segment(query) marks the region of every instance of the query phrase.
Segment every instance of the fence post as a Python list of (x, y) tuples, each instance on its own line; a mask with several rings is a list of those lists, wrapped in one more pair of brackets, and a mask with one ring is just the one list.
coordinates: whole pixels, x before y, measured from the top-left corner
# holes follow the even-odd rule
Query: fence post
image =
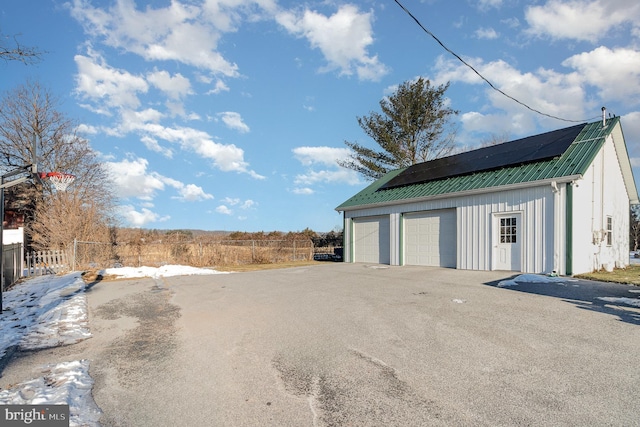
[(72, 272), (75, 272), (76, 270), (76, 265), (77, 247), (77, 238), (74, 238), (73, 251), (73, 259), (72, 268)]
[(253, 240), (251, 241), (252, 245), (252, 263), (255, 262), (255, 241)]

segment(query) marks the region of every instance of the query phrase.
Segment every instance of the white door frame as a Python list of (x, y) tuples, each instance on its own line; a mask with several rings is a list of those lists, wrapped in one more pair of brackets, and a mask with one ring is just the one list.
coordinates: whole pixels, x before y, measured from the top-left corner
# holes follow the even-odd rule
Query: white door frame
[[(523, 259), (523, 221), (524, 215), (522, 211), (513, 211), (509, 212), (494, 213), (492, 221), (493, 228), (492, 233), (492, 253), (493, 257), (492, 270), (522, 271)], [(515, 218), (515, 226), (512, 222), (512, 218)]]

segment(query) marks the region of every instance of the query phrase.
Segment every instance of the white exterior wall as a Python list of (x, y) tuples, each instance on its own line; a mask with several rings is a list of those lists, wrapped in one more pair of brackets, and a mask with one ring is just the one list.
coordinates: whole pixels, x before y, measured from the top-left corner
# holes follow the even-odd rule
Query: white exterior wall
[[(614, 136), (609, 135), (602, 150), (598, 154), (581, 180), (577, 181), (573, 188), (573, 233), (572, 244), (573, 274), (579, 274), (601, 269), (611, 270), (615, 267), (624, 267), (628, 265), (629, 229), (629, 199), (624, 182), (613, 141)], [(611, 216), (613, 223), (613, 237), (611, 246), (607, 245), (606, 236), (606, 217)]]
[[(351, 253), (351, 218), (365, 216), (391, 215), (391, 265), (402, 265), (402, 213), (452, 208), (456, 208), (457, 226), (456, 240), (457, 254), (457, 265), (459, 269), (488, 270), (493, 269), (493, 215), (498, 213), (519, 212), (522, 216), (522, 272), (547, 273), (559, 269), (554, 263), (554, 198), (558, 197), (550, 185), (541, 186), (484, 194), (369, 208), (345, 212), (345, 241), (349, 247), (345, 250), (345, 262), (352, 262)], [(564, 238), (564, 229), (558, 228), (558, 239)]]
[(2, 241), (4, 245), (16, 243), (24, 243), (24, 227), (20, 227), (17, 229), (3, 229), (3, 236)]

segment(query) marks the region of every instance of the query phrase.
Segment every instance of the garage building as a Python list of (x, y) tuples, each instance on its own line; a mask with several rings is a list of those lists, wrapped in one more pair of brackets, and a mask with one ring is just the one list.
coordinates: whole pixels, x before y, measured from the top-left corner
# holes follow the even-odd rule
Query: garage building
[(568, 275), (628, 265), (629, 223), (629, 205), (640, 203), (619, 117), (614, 117), (597, 122), (574, 126), (391, 171), (337, 207), (344, 214), (345, 262), (433, 266), (477, 270), (501, 270)]

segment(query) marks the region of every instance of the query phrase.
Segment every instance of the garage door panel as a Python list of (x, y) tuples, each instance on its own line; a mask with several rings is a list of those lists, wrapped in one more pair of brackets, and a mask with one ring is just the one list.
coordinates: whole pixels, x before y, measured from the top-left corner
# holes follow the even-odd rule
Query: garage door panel
[(455, 210), (438, 210), (413, 213), (404, 215), (405, 243), (405, 264), (410, 265), (439, 266), (444, 267), (456, 267), (456, 221)]
[(364, 262), (386, 264), (390, 264), (390, 222), (388, 216), (381, 216), (377, 217), (369, 217), (354, 219), (354, 262)]

